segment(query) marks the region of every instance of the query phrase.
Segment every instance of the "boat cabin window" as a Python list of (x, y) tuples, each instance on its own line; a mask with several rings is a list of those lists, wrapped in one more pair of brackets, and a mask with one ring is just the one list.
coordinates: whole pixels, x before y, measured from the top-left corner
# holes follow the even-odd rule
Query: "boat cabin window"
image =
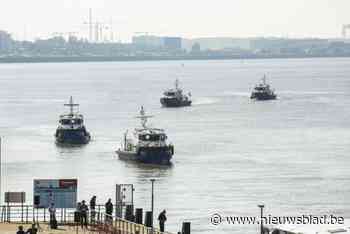
[(166, 135), (164, 134), (146, 134), (142, 135), (139, 135), (139, 140), (146, 141), (162, 141), (166, 140)]
[(165, 95), (170, 96), (175, 96), (175, 92), (165, 92)]
[(82, 124), (83, 120), (82, 122), (82, 119), (62, 119), (61, 118), (60, 123), (64, 125), (79, 124)]

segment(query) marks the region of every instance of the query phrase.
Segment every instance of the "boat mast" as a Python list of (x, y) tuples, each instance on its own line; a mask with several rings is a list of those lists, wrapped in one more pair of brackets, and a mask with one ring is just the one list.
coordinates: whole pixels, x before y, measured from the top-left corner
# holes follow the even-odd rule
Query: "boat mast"
[(128, 129), (124, 134), (124, 150), (127, 150), (127, 139)]
[(266, 76), (265, 73), (262, 79), (264, 85), (266, 85)]
[(177, 78), (175, 81), (175, 87), (177, 91), (179, 88), (179, 80)]
[(72, 95), (71, 97), (70, 95), (70, 100), (68, 104), (64, 104), (64, 106), (69, 106), (70, 108), (70, 115), (73, 115), (74, 113), (74, 106), (79, 106), (79, 104), (75, 104), (73, 101)]
[(148, 119), (148, 118), (152, 118), (154, 116), (149, 115), (145, 115), (145, 112), (143, 106), (141, 106), (140, 114), (141, 115), (136, 117), (136, 118), (140, 118), (141, 120), (141, 125), (145, 128), (147, 128), (146, 124)]

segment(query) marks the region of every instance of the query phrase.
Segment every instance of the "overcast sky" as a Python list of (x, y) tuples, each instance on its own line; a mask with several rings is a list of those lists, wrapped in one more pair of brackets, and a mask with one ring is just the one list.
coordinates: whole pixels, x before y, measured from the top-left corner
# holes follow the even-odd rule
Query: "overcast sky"
[(222, 36), (233, 37), (274, 36), (293, 37), (340, 37), (341, 26), (346, 23), (350, 24), (350, 0), (170, 0), (47, 0), (0, 0), (0, 29), (7, 30), (19, 39), (49, 36), (54, 32), (77, 32), (87, 37), (88, 33), (87, 26), (83, 24), (88, 18), (89, 7), (93, 9), (93, 21), (108, 22), (113, 21), (113, 31), (116, 37), (123, 41), (129, 41), (134, 32), (150, 32), (151, 34), (177, 36), (192, 38), (197, 37)]

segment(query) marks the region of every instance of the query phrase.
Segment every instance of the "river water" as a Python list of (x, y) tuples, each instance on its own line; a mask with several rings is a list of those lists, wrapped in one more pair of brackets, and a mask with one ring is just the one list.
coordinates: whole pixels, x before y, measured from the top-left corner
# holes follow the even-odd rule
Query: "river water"
[[(76, 63), (0, 64), (0, 131), (3, 141), (2, 147), (3, 191), (27, 191), (27, 203), (32, 203), (33, 179), (52, 178), (78, 178), (79, 200), (89, 200), (95, 193), (99, 204), (115, 196), (115, 183), (132, 183), (135, 187), (135, 206), (150, 210), (151, 188), (150, 178), (155, 178), (155, 207), (156, 213), (166, 208), (168, 217), (167, 228), (173, 232), (178, 232), (182, 221), (191, 221), (193, 233), (257, 233), (257, 225), (210, 225), (211, 214), (218, 213), (223, 216), (255, 216), (259, 214), (258, 204), (266, 204), (265, 212), (274, 216), (312, 214), (317, 215), (332, 214), (350, 218), (350, 143), (350, 59), (279, 59), (257, 60), (122, 62)], [(155, 127), (164, 128), (175, 147), (175, 153), (172, 167), (154, 167), (119, 161), (114, 152), (120, 145), (123, 133), (140, 125), (136, 117), (142, 104), (147, 112), (155, 117), (149, 121)], [(84, 114), (87, 129), (91, 132), (93, 140), (85, 147), (65, 148), (55, 146), (54, 135), (59, 115), (67, 111), (63, 106), (71, 94), (80, 105), (80, 112)], [(164, 89), (173, 86), (175, 78), (179, 78), (185, 91), (191, 91), (194, 102), (192, 107), (169, 109), (160, 107), (159, 99)], [(279, 97), (277, 101), (256, 102), (249, 99), (251, 89), (265, 73)]]

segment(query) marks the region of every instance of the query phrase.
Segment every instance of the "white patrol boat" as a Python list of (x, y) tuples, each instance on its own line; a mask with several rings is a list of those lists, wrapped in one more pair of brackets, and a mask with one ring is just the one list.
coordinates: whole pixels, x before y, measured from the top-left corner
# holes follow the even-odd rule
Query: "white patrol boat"
[(164, 90), (163, 96), (160, 100), (161, 103), (163, 107), (175, 107), (190, 106), (192, 102), (190, 98), (191, 96), (190, 92), (188, 95), (183, 94), (183, 90), (180, 88), (179, 87), (179, 83), (178, 79), (176, 79), (175, 84), (175, 89), (169, 89), (165, 91)]
[(80, 106), (79, 104), (75, 104), (71, 96), (69, 103), (63, 105), (70, 107), (70, 112), (67, 114), (60, 115), (59, 121), (59, 125), (56, 130), (55, 137), (57, 143), (66, 144), (87, 144), (91, 138), (90, 133), (86, 129), (84, 125), (84, 120), (83, 115), (78, 113), (74, 113), (74, 107)]
[(146, 115), (142, 106), (141, 108), (140, 115), (141, 116), (137, 116), (141, 121), (142, 128), (136, 128), (134, 131), (132, 136), (128, 137), (128, 131), (126, 131), (121, 148), (116, 151), (120, 159), (125, 160), (131, 160), (143, 163), (168, 165), (169, 164), (174, 153), (174, 149), (173, 145), (167, 143), (167, 136), (164, 130), (156, 128), (151, 128), (146, 125), (148, 119), (154, 116)]

